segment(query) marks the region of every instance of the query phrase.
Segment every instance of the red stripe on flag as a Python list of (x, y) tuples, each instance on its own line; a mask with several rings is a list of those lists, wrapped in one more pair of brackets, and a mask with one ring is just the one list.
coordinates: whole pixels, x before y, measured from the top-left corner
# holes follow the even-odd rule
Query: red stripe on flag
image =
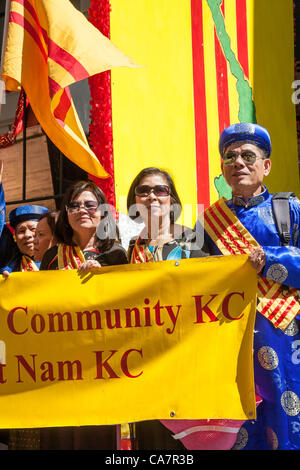
[(28, 12), (32, 17), (40, 29), (42, 29), (41, 28), (37, 14), (34, 8), (28, 0), (13, 0), (13, 1), (22, 5)]
[[(229, 101), (228, 82), (227, 61), (225, 57), (221, 46), (215, 28), (214, 32), (215, 44), (215, 58), (216, 68), (217, 90), (218, 109), (219, 127), (220, 134), (224, 129), (230, 125)], [(225, 1), (222, 2), (221, 8), (223, 16), (225, 17), (225, 12), (224, 5)]]
[[(63, 49), (50, 38), (49, 37), (47, 31), (41, 27), (38, 16), (34, 8), (28, 0), (13, 0), (15, 1), (23, 6), (33, 18), (42, 34), (45, 41), (48, 47), (48, 57), (60, 65), (68, 71), (77, 82), (89, 76), (88, 71), (84, 68), (82, 64), (69, 53)], [(47, 54), (45, 51), (46, 57), (47, 59)]]
[(272, 305), (273, 303), (280, 294), (281, 292), (281, 288), (279, 288), (273, 295), (269, 301), (265, 306), (261, 312), (261, 314), (266, 315), (266, 314), (268, 310)]
[(63, 257), (64, 267), (66, 268), (68, 265), (66, 253), (67, 248), (66, 245), (63, 245), (62, 253)]
[(54, 80), (50, 77), (48, 77), (49, 91), (50, 98), (52, 98), (55, 94), (56, 93), (61, 89), (60, 85)]
[(204, 50), (203, 37), (203, 21), (202, 0), (191, 0), (191, 15), (192, 37), (193, 73), (194, 97), (195, 140), (196, 156), (197, 195), (198, 204), (204, 204), (204, 210), (210, 205), (209, 176), (209, 162), (208, 145), (207, 120), (205, 81)]
[(69, 110), (71, 106), (71, 99), (70, 92), (68, 87), (66, 87), (63, 91), (62, 96), (61, 94), (60, 100), (58, 104), (53, 113), (56, 118), (64, 122), (65, 120), (66, 115)]
[(259, 276), (264, 284), (265, 284), (268, 289), (272, 288), (271, 287), (271, 284), (268, 279), (263, 276), (260, 274), (259, 275)]
[(221, 229), (222, 231), (222, 233), (226, 234), (227, 237), (232, 243), (236, 248), (240, 254), (246, 254), (246, 253), (243, 248), (239, 245), (238, 240), (235, 240), (232, 235), (229, 231), (224, 225), (215, 212), (210, 208), (208, 209), (211, 215), (215, 220)]
[(268, 317), (269, 320), (272, 320), (281, 309), (286, 302), (286, 299), (281, 299), (278, 304), (276, 308), (272, 311)]
[(240, 64), (244, 71), (245, 76), (249, 79), (249, 68), (248, 49), (248, 45), (247, 22), (247, 9), (246, 0), (236, 0), (236, 14), (237, 36), (237, 46), (238, 60)]
[(47, 31), (44, 29), (42, 29), (43, 36), (45, 41), (48, 46), (48, 56), (55, 62), (61, 66), (77, 81), (87, 78), (89, 75), (88, 71), (84, 68), (82, 64), (75, 58), (70, 53), (63, 49), (49, 37)]
[(275, 323), (275, 326), (279, 326), (280, 324), (285, 318), (293, 307), (295, 305), (296, 301), (297, 300), (293, 299), (288, 307), (286, 307), (285, 311), (278, 319)]
[(258, 288), (264, 297), (266, 293), (267, 292), (264, 287), (263, 287), (261, 283), (258, 283)]
[(16, 12), (11, 12), (9, 17), (9, 21), (12, 23), (18, 24), (19, 26), (23, 27), (25, 31), (29, 34), (36, 43), (40, 50), (44, 58), (45, 62), (47, 62), (47, 53), (45, 50), (40, 38), (38, 34), (29, 22), (20, 14)]
[(215, 205), (218, 210), (223, 217), (229, 225), (230, 228), (232, 228), (239, 238), (249, 250), (253, 251), (255, 249), (254, 248), (251, 244), (242, 234), (234, 224), (223, 210), (220, 205), (219, 202), (216, 202)]
[(73, 254), (75, 257), (76, 253), (75, 248), (74, 248), (71, 246), (68, 247), (69, 251), (69, 261), (70, 259), (72, 269), (76, 269), (77, 267), (75, 261), (73, 257)]
[(228, 245), (226, 241), (218, 231), (205, 212), (204, 216), (205, 220), (215, 234), (217, 238), (229, 252), (233, 255), (235, 254), (234, 250)]

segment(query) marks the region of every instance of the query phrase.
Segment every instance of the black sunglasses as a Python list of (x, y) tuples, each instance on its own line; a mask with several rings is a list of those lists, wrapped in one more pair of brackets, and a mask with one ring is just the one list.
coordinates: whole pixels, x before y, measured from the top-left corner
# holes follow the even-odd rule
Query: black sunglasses
[(139, 196), (140, 197), (145, 197), (149, 196), (152, 191), (157, 197), (165, 197), (170, 195), (170, 188), (166, 185), (156, 185), (152, 187), (153, 186), (145, 185), (140, 185), (135, 188), (135, 195)]

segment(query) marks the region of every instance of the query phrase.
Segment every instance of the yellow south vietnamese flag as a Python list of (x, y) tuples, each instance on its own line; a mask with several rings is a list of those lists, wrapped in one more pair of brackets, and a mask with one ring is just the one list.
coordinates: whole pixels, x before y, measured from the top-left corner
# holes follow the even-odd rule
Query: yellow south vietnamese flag
[(111, 39), (123, 49), (130, 52), (137, 62), (145, 66), (128, 75), (124, 69), (113, 69), (112, 74), (112, 118), (116, 204), (120, 212), (126, 212), (126, 197), (130, 183), (144, 167), (157, 166), (170, 172), (183, 205), (181, 220), (184, 225), (194, 226), (198, 213), (221, 197), (231, 198), (231, 192), (222, 175), (218, 147), (219, 136), (225, 127), (238, 122), (256, 122), (268, 129), (272, 142), (272, 170), (264, 182), (272, 193), (280, 191), (293, 191), (300, 197), (297, 133), (295, 105), (293, 101), (294, 56), (293, 1), (286, 0), (110, 0), (111, 9), (110, 20)]
[(68, 85), (109, 69), (120, 66), (135, 67), (134, 61), (121, 52), (118, 48), (96, 29), (80, 12), (75, 9), (69, 0), (11, 0), (6, 45), (3, 61), (2, 77), (7, 91), (19, 91), (22, 86), (28, 97), (30, 104), (37, 119), (47, 135), (63, 154), (84, 170), (93, 175), (104, 178), (109, 176), (100, 164), (97, 158), (90, 148), (73, 103)]

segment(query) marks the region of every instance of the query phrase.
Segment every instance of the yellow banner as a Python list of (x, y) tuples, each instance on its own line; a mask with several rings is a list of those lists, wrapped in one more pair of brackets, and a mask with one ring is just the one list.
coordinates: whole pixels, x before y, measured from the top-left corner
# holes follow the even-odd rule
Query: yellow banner
[(0, 428), (15, 428), (112, 424), (153, 419), (185, 419), (216, 418), (247, 419), (255, 417), (255, 400), (252, 355), (252, 347), (256, 300), (257, 278), (245, 255), (230, 256), (107, 267), (96, 269), (82, 276), (77, 270), (14, 273), (6, 280), (0, 279)]

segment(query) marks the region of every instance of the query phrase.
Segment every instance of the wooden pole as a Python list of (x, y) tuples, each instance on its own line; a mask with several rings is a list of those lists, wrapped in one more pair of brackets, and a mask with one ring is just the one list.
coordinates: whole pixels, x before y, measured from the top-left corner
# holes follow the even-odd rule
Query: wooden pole
[(26, 96), (26, 94), (24, 90), (22, 91), (23, 95), (23, 178), (22, 191), (23, 189), (22, 197), (25, 202), (26, 199), (26, 161), (27, 157), (26, 152), (26, 135), (27, 117)]

